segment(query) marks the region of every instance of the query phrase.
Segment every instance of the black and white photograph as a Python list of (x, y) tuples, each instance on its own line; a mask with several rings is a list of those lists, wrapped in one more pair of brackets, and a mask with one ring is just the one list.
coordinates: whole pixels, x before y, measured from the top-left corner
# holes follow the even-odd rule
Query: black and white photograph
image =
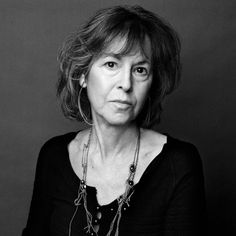
[(0, 215), (1, 235), (8, 236), (183, 236), (236, 235), (236, 160), (236, 130), (235, 55), (236, 27), (235, 2), (219, 0), (192, 1), (154, 0), (145, 1), (89, 0), (21, 0), (0, 0), (0, 49), (1, 53), (0, 104), (1, 174)]

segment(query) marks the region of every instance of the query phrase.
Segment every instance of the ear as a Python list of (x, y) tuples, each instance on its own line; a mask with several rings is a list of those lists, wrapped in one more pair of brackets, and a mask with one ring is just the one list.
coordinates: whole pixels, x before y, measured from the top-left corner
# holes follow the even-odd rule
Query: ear
[(87, 86), (85, 76), (83, 73), (79, 79), (80, 86), (84, 88)]

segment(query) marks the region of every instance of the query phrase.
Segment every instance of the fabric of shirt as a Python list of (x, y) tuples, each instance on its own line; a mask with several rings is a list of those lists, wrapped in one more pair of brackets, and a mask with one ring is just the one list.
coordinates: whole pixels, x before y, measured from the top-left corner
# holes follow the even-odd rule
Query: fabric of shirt
[[(124, 205), (121, 212), (121, 218), (119, 226), (119, 236), (177, 236), (205, 235), (205, 207), (204, 184), (202, 162), (198, 152), (195, 146), (189, 143), (181, 141), (167, 135), (167, 141), (162, 150), (152, 161), (145, 170), (138, 183), (133, 186), (130, 198), (129, 205)], [(93, 231), (88, 232), (87, 217), (83, 200), (76, 210), (74, 202), (78, 195), (80, 180), (73, 170), (69, 157), (68, 146), (70, 142), (74, 139), (78, 133), (74, 132), (52, 138), (44, 144), (40, 151), (37, 163), (33, 194), (27, 224), (23, 231), (22, 236), (77, 236), (96, 235)], [(87, 186), (86, 190), (87, 194), (86, 201), (86, 205), (92, 217), (92, 226), (96, 228), (98, 236), (106, 236), (109, 230), (111, 222), (117, 211), (118, 206), (117, 199), (107, 205), (100, 206), (97, 201), (95, 187)], [(71, 231), (69, 235), (69, 227)], [(112, 233), (113, 236), (115, 229)]]

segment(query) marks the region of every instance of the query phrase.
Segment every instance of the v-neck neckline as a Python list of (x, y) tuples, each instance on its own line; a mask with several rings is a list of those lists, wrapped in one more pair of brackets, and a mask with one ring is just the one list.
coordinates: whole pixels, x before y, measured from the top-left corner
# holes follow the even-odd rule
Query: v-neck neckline
[[(166, 151), (167, 147), (170, 143), (171, 141), (171, 137), (167, 134), (165, 133), (166, 137), (167, 135), (167, 140), (164, 144), (161, 150), (152, 160), (148, 165), (141, 176), (138, 182), (134, 184), (132, 188), (133, 190), (137, 188), (144, 180), (145, 182), (145, 176), (152, 170), (153, 166), (156, 166), (156, 163), (161, 161), (161, 157), (163, 156)], [(80, 131), (76, 132), (72, 132), (68, 139), (66, 139), (66, 143), (63, 148), (65, 148), (66, 157), (66, 161), (69, 171), (70, 172), (74, 182), (79, 186), (81, 180), (77, 174), (75, 172), (72, 166), (69, 155), (69, 151), (68, 148), (70, 143), (76, 136)], [(113, 206), (117, 201), (118, 198), (115, 199), (109, 203), (104, 205), (101, 205), (98, 203), (96, 195), (97, 195), (97, 191), (96, 187), (88, 185), (86, 185), (86, 188), (88, 192), (93, 193), (91, 194), (95, 196), (95, 198), (97, 206), (102, 207), (104, 208)]]

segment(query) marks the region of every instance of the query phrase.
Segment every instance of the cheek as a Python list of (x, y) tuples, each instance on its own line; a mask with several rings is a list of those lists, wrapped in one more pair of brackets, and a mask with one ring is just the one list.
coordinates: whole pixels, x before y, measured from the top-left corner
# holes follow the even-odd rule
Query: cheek
[(95, 73), (91, 73), (88, 79), (88, 82), (87, 87), (88, 97), (92, 106), (95, 107), (99, 107), (103, 106), (104, 103), (108, 93), (108, 87), (106, 83), (105, 82), (104, 78), (103, 78), (94, 72)]
[(102, 101), (102, 97), (100, 93), (100, 90), (96, 84), (88, 84), (87, 88), (88, 98), (92, 107), (99, 107)]
[(150, 90), (151, 82), (147, 84), (145, 84), (145, 86), (140, 87), (138, 91), (136, 97), (137, 95), (137, 100), (139, 104), (139, 106), (142, 106), (145, 102), (148, 96), (149, 90)]
[(87, 82), (87, 90), (88, 98), (90, 102), (90, 103), (92, 106), (96, 105), (95, 103), (97, 99), (96, 99), (99, 95), (99, 91), (97, 81), (96, 74), (92, 71), (94, 70), (91, 70), (88, 77)]

